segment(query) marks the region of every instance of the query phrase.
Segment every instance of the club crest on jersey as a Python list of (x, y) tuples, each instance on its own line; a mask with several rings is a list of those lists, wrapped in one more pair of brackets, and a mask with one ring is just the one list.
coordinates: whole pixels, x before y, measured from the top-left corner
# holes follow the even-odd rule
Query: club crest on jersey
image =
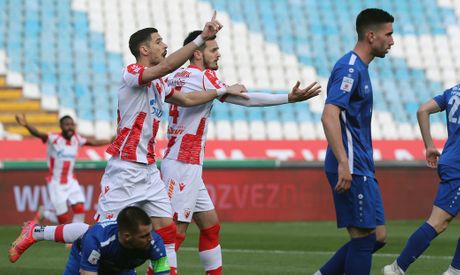
[(188, 209), (188, 208), (184, 210), (184, 214), (185, 218), (188, 218), (189, 217), (191, 212), (190, 209)]
[(98, 251), (94, 250), (92, 250), (92, 251), (88, 258), (88, 262), (94, 265), (96, 265), (97, 264), (99, 260), (101, 255)]
[(344, 76), (340, 88), (342, 91), (349, 92), (351, 91), (354, 81), (354, 79)]
[(142, 68), (139, 64), (132, 64), (127, 67), (128, 72), (134, 75), (138, 74)]
[(184, 189), (185, 185), (184, 183), (180, 183), (179, 186), (180, 191), (182, 191)]

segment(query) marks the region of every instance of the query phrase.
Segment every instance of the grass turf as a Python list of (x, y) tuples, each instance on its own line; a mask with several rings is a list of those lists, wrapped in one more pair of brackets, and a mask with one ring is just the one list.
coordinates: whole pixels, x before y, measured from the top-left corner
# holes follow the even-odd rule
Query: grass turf
[[(230, 275), (235, 274), (312, 274), (331, 256), (333, 252), (347, 240), (347, 233), (343, 230), (337, 230), (334, 222), (295, 222), (291, 223), (223, 223), (221, 231), (221, 243), (223, 248), (224, 274)], [(7, 258), (7, 250), (11, 241), (19, 234), (19, 226), (1, 226), (0, 233), (0, 274), (61, 274), (65, 265), (69, 251), (64, 245), (48, 242), (40, 242), (29, 249), (17, 263), (11, 265)], [(455, 220), (446, 231), (436, 239), (424, 254), (411, 267), (406, 274), (441, 274), (449, 265), (459, 237), (460, 224)], [(422, 221), (394, 221), (388, 223), (388, 242), (386, 246), (373, 256), (373, 263), (372, 274), (379, 274), (379, 270), (386, 264), (390, 263), (397, 257), (411, 233), (420, 225)], [(178, 256), (179, 260), (180, 274), (187, 275), (204, 274), (197, 252), (198, 232), (193, 224), (189, 229), (188, 236), (181, 249)], [(138, 274), (145, 274), (145, 266), (138, 268)]]

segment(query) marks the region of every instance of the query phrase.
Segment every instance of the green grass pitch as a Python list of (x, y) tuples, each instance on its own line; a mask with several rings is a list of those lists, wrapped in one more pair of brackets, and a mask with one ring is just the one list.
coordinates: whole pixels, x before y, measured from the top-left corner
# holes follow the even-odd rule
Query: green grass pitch
[[(235, 274), (312, 274), (331, 256), (333, 252), (347, 240), (347, 233), (343, 230), (337, 230), (334, 222), (293, 222), (291, 223), (223, 223), (221, 231), (222, 235), (221, 242), (223, 249), (224, 273), (228, 275)], [(19, 226), (2, 226), (0, 230), (0, 274), (62, 274), (69, 252), (62, 244), (43, 242), (37, 244), (30, 248), (16, 264), (10, 264), (7, 258), (7, 251), (9, 244), (19, 233)], [(446, 269), (450, 262), (460, 235), (460, 224), (455, 220), (445, 232), (433, 241), (431, 246), (417, 262), (412, 265), (407, 274), (440, 274)], [(410, 234), (420, 225), (422, 221), (394, 221), (388, 223), (389, 236), (387, 245), (373, 256), (373, 263), (372, 274), (379, 274), (379, 270), (386, 264), (391, 263), (401, 250)], [(188, 236), (178, 256), (180, 274), (187, 275), (204, 274), (200, 262), (197, 251), (198, 232), (193, 224), (189, 229)], [(138, 274), (145, 274), (145, 266), (138, 268)]]

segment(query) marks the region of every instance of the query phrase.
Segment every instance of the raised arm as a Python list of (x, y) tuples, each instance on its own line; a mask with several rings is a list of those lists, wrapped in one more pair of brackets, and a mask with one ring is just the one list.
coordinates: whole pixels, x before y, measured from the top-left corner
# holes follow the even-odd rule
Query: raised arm
[(199, 47), (207, 40), (212, 38), (219, 32), (222, 27), (219, 21), (216, 20), (216, 11), (214, 11), (211, 21), (207, 22), (204, 27), (202, 34), (193, 41), (166, 57), (162, 62), (155, 66), (145, 69), (142, 75), (142, 82), (146, 83), (159, 78), (177, 69), (183, 64), (192, 56), (194, 51)]
[(420, 106), (417, 112), (417, 118), (422, 137), (425, 146), (426, 152), (426, 162), (428, 167), (435, 168), (437, 167), (437, 163), (440, 153), (434, 145), (431, 134), (430, 129), (430, 124), (429, 115), (437, 112), (441, 111), (441, 109), (434, 99), (432, 99)]
[(17, 123), (24, 127), (28, 130), (30, 134), (36, 137), (41, 139), (44, 143), (45, 141), (46, 143), (48, 136), (47, 134), (40, 131), (36, 128), (28, 123), (25, 115), (23, 114), (16, 114), (15, 116)]
[(223, 95), (232, 95), (236, 97), (241, 97), (244, 101), (246, 97), (247, 99), (246, 88), (242, 85), (238, 84), (234, 84), (234, 85), (215, 90), (199, 91), (187, 93), (175, 92), (171, 96), (166, 99), (167, 102), (184, 107), (189, 107), (203, 104)]
[(101, 140), (88, 137), (86, 137), (87, 141), (86, 141), (85, 145), (90, 146), (100, 146), (107, 145), (112, 143), (112, 140), (105, 139), (101, 139)]
[(225, 102), (248, 107), (259, 107), (272, 106), (303, 101), (307, 100), (318, 95), (321, 91), (321, 86), (316, 82), (314, 82), (304, 89), (299, 89), (300, 83), (298, 80), (289, 94), (282, 94), (260, 93), (249, 93), (245, 95), (250, 99), (245, 99), (236, 96), (230, 95), (225, 98)]
[(332, 104), (326, 104), (323, 111), (321, 119), (323, 127), (328, 143), (338, 162), (338, 181), (335, 190), (340, 193), (344, 192), (350, 189), (351, 185), (352, 178), (348, 164), (348, 158), (343, 144), (342, 137), (340, 121), (340, 114), (341, 110), (339, 107)]

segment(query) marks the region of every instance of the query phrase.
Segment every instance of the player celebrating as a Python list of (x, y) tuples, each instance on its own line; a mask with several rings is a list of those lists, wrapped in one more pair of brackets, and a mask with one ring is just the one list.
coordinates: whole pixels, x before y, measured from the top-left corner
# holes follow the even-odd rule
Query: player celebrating
[[(205, 185), (202, 179), (202, 168), (208, 121), (214, 103), (210, 102), (196, 107), (186, 108), (171, 105), (169, 114), (168, 129), (168, 145), (161, 166), (162, 177), (168, 189), (177, 225), (176, 250), (178, 250), (183, 240), (188, 226), (193, 218), (200, 230), (199, 247), (199, 255), (207, 275), (221, 274), (222, 267), (221, 250), (219, 242), (219, 233), (220, 227), (217, 215)], [(217, 78), (215, 71), (218, 70), (219, 48), (215, 39), (208, 39), (202, 47), (194, 51), (189, 67), (179, 69), (168, 79), (168, 83), (183, 94), (188, 94), (192, 91), (204, 88), (206, 93), (215, 89), (221, 89), (227, 86)], [(317, 95), (320, 91), (320, 86), (313, 83), (305, 89), (299, 89), (299, 81), (289, 94), (248, 93), (249, 100), (230, 95), (220, 97), (220, 101), (246, 106), (269, 106), (306, 100)], [(194, 31), (184, 40), (184, 46), (201, 35), (202, 31)]]
[(169, 87), (162, 77), (176, 69), (189, 59), (195, 50), (219, 31), (222, 26), (215, 18), (215, 12), (212, 20), (205, 25), (202, 35), (167, 57), (167, 47), (156, 29), (148, 28), (137, 31), (130, 37), (129, 47), (137, 62), (126, 67), (123, 71), (122, 84), (118, 93), (118, 130), (117, 137), (107, 150), (112, 157), (108, 163), (101, 181), (101, 192), (98, 205), (97, 219), (105, 220), (115, 217), (122, 208), (131, 205), (139, 205), (152, 219), (153, 227), (163, 239), (171, 266), (171, 273), (175, 275), (175, 241), (176, 227), (172, 219), (172, 211), (170, 201), (156, 165), (154, 152), (155, 138), (163, 111), (164, 101), (184, 106), (192, 106), (205, 103), (226, 93), (240, 94), (245, 91), (244, 86), (236, 85), (214, 90), (208, 93), (203, 93), (200, 88), (194, 93), (179, 93)]
[[(460, 211), (460, 201), (458, 197), (460, 193), (460, 111), (458, 108), (460, 104), (460, 84), (454, 87), (445, 91), (422, 105), (417, 112), (418, 123), (420, 128), (426, 151), (426, 158), (427, 166), (431, 168), (437, 168), (441, 180), (439, 185), (437, 194), (435, 198), (431, 214), (427, 221), (423, 224), (412, 234), (403, 250), (397, 259), (390, 265), (385, 266), (381, 272), (385, 275), (394, 275), (403, 274), (409, 267), (428, 247), (433, 239), (446, 230), (449, 224)], [(446, 111), (448, 138), (441, 155), (434, 145), (431, 134), (429, 116), (440, 111)], [(454, 257), (448, 269), (443, 275), (451, 275), (460, 274), (460, 239), (459, 239)]]
[(368, 66), (375, 57), (383, 58), (394, 43), (392, 38), (394, 18), (385, 11), (378, 9), (367, 9), (360, 12), (356, 20), (356, 28), (358, 35), (358, 40), (354, 49), (342, 57), (335, 65), (328, 82), (326, 103), (322, 115), (322, 123), (328, 143), (328, 147), (325, 160), (325, 171), (332, 190), (337, 219), (338, 228), (346, 227), (352, 239), (339, 249), (335, 254), (315, 275), (342, 274), (350, 274), (357, 275), (370, 273), (372, 258), (372, 253), (383, 246), (386, 234), (383, 206), (380, 190), (374, 175), (374, 166), (371, 133), (371, 122), (373, 103), (372, 87), (368, 71)]
[(64, 224), (71, 222), (71, 216), (67, 207), (69, 203), (74, 214), (72, 222), (84, 222), (84, 205), (85, 197), (75, 176), (74, 171), (75, 162), (80, 146), (86, 145), (93, 146), (98, 146), (110, 144), (110, 140), (98, 140), (83, 137), (76, 133), (74, 120), (68, 115), (61, 117), (60, 122), (61, 133), (45, 133), (41, 132), (28, 123), (25, 114), (16, 115), (16, 121), (27, 129), (31, 135), (41, 139), (43, 143), (47, 143), (47, 157), (49, 173), (46, 179), (50, 200), (57, 216), (58, 223)]

